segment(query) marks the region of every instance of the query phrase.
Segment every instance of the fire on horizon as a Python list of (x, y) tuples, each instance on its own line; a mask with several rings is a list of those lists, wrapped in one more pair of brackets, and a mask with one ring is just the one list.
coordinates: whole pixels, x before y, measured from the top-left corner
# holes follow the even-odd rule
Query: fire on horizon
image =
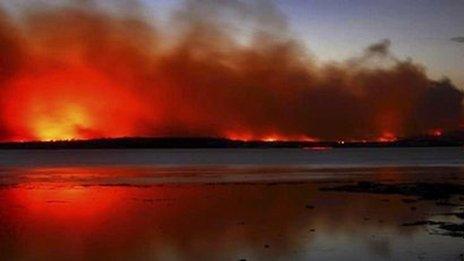
[[(0, 141), (87, 139), (136, 136), (219, 137), (241, 140), (366, 140), (393, 141), (396, 137), (424, 134), (441, 135), (444, 131), (458, 130), (463, 122), (463, 93), (448, 79), (436, 81), (428, 77), (423, 66), (408, 60), (397, 59), (390, 51), (390, 40), (384, 40), (367, 47), (363, 54), (343, 62), (325, 64), (317, 61), (300, 42), (288, 36), (279, 29), (269, 31), (269, 24), (280, 23), (284, 20), (277, 12), (265, 12), (266, 19), (251, 19), (255, 32), (245, 36), (223, 29), (228, 22), (227, 17), (239, 15), (240, 9), (231, 5), (190, 0), (174, 17), (171, 23), (175, 36), (167, 36), (141, 15), (113, 12), (102, 7), (96, 8), (90, 2), (86, 4), (39, 7), (13, 15), (0, 8), (0, 121)], [(253, 16), (258, 6), (249, 5), (247, 10)], [(208, 3), (208, 16), (201, 12)]]

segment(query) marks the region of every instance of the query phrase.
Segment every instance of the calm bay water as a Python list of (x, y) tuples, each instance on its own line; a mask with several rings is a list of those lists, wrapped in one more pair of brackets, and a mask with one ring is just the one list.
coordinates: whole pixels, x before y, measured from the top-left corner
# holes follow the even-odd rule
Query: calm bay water
[(459, 198), (452, 198), (449, 205), (400, 195), (363, 194), (321, 191), (321, 188), (362, 181), (385, 182), (393, 184), (419, 182), (464, 183), (464, 150), (460, 148), (398, 148), (394, 149), (338, 149), (319, 151), (290, 149), (278, 150), (110, 150), (0, 151), (0, 260), (283, 260), (458, 260), (464, 252), (464, 238), (439, 234), (432, 226), (416, 226), (406, 227), (401, 224), (425, 220), (463, 220), (443, 214), (464, 211)]
[(298, 149), (170, 149), (158, 150), (154, 149), (142, 150), (34, 150), (0, 151), (0, 166), (7, 167), (33, 167), (106, 166), (174, 166), (223, 165), (279, 166), (301, 166), (317, 168), (364, 167), (409, 166), (464, 166), (464, 147), (438, 147), (436, 148), (349, 148), (324, 150)]

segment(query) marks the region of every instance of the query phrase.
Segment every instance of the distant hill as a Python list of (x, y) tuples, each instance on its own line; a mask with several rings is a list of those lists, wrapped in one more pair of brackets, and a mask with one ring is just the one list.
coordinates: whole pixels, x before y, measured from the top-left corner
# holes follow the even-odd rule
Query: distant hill
[(81, 140), (37, 142), (8, 142), (0, 143), (0, 149), (122, 149), (177, 148), (296, 148), (321, 149), (329, 147), (348, 147), (422, 147), (445, 146), (464, 146), (464, 131), (456, 131), (443, 134), (440, 136), (429, 136), (427, 135), (402, 139), (391, 142), (348, 142), (330, 141), (324, 142), (276, 141), (272, 142), (260, 141), (239, 141), (220, 138), (186, 138), (182, 137), (156, 138), (141, 138), (135, 137), (107, 139)]
[(0, 149), (137, 149), (160, 148), (292, 148), (309, 146), (313, 145), (312, 143), (300, 142), (275, 142), (253, 141), (248, 142), (217, 138), (186, 138), (182, 137), (156, 138), (130, 138), (99, 139), (87, 140), (53, 141), (43, 142), (12, 142), (0, 143)]

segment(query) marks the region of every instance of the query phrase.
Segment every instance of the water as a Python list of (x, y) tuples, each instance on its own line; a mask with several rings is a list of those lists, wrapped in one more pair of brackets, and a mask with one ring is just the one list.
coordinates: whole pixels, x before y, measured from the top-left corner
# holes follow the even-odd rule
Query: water
[(392, 149), (337, 149), (322, 151), (289, 149), (281, 150), (85, 150), (55, 151), (0, 151), (0, 260), (283, 260), (458, 260), (464, 252), (464, 238), (442, 235), (432, 226), (401, 226), (405, 223), (426, 220), (449, 220), (460, 223), (461, 219), (444, 215), (446, 213), (464, 211), (460, 197), (453, 197), (447, 205), (400, 195), (363, 194), (321, 191), (320, 188), (361, 181), (386, 182), (392, 184), (418, 182), (464, 183), (464, 152), (462, 148), (396, 148)]
[(0, 151), (0, 166), (7, 167), (38, 167), (101, 166), (169, 166), (216, 165), (220, 166), (229, 165), (272, 166), (301, 166), (317, 168), (364, 167), (409, 166), (464, 166), (464, 148), (458, 147), (437, 147), (435, 148), (345, 148), (324, 150), (298, 149), (171, 149), (159, 150), (155, 149), (139, 150), (34, 150)]

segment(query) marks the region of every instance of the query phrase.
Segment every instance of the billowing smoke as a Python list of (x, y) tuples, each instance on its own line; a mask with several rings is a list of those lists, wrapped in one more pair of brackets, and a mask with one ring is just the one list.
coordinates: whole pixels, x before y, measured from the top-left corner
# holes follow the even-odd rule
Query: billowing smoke
[[(357, 139), (384, 139), (458, 129), (462, 120), (462, 92), (448, 80), (435, 81), (428, 78), (424, 68), (410, 60), (400, 60), (390, 52), (390, 40), (384, 40), (367, 47), (362, 55), (343, 62), (323, 64), (317, 61), (299, 41), (289, 36), (286, 21), (280, 12), (268, 1), (238, 1), (188, 0), (169, 20), (157, 24), (155, 19), (147, 18), (142, 5), (133, 1), (98, 2), (86, 1), (48, 6), (37, 5), (32, 9), (0, 10), (0, 140), (39, 140), (133, 136), (208, 136), (247, 139)], [(131, 6), (130, 11), (124, 11), (126, 6)]]

